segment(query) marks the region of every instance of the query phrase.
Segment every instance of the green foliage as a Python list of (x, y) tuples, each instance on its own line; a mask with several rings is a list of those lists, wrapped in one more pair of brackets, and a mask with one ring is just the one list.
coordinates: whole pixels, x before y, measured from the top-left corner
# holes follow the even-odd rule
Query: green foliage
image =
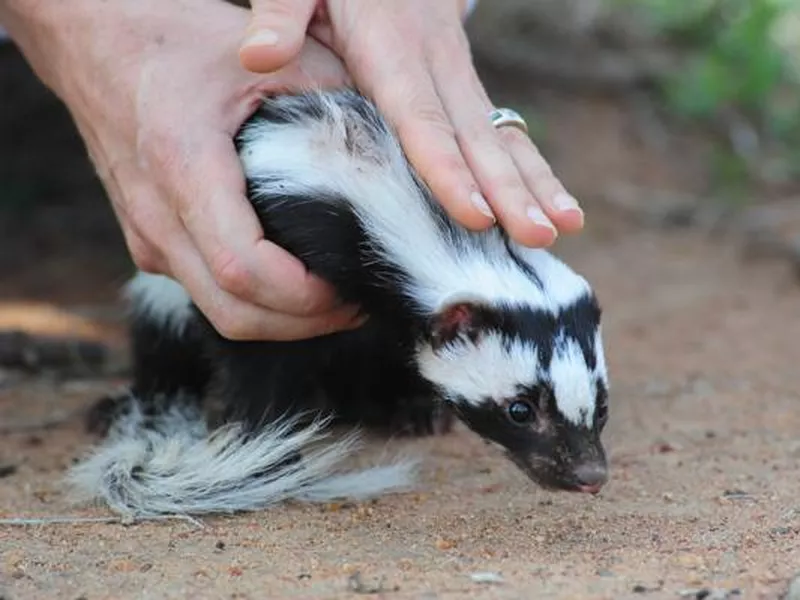
[[(786, 180), (800, 176), (800, 80), (795, 55), (800, 47), (787, 48), (778, 34), (784, 34), (783, 40), (800, 38), (798, 19), (798, 0), (620, 0), (638, 10), (656, 33), (681, 52), (683, 59), (681, 67), (661, 81), (662, 97), (668, 107), (678, 115), (709, 125), (724, 133), (729, 157), (720, 157), (717, 163), (723, 167), (719, 175), (740, 183), (744, 170), (761, 178)], [(743, 128), (755, 134), (759, 148), (750, 154), (732, 142)]]

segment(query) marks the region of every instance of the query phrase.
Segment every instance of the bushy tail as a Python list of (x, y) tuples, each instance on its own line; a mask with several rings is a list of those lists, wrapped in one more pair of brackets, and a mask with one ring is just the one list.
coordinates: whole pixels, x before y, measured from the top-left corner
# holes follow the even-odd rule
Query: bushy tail
[(229, 424), (209, 433), (202, 410), (191, 402), (175, 402), (167, 409), (154, 415), (145, 413), (138, 398), (129, 397), (129, 408), (116, 418), (105, 440), (69, 472), (69, 483), (80, 499), (102, 501), (115, 511), (131, 517), (165, 514), (203, 514), (259, 510), (286, 500), (322, 502), (340, 499), (362, 500), (390, 492), (409, 488), (413, 482), (416, 463), (410, 460), (348, 473), (335, 473), (339, 464), (356, 449), (357, 442), (355, 433), (323, 446), (317, 443), (327, 436), (325, 418), (297, 429), (290, 418), (253, 433), (245, 433), (239, 425)]

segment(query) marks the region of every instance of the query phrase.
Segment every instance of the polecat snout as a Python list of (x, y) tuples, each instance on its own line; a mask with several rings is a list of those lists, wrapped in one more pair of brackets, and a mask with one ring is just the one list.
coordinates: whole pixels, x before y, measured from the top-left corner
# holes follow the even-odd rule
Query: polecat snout
[[(251, 201), (267, 237), (301, 259), (310, 270), (333, 284), (344, 301), (361, 305), (371, 318), (360, 329), (298, 342), (236, 342), (219, 336), (178, 283), (161, 276), (138, 273), (128, 286), (136, 366), (130, 395), (111, 403), (109, 436), (99, 450), (77, 469), (72, 480), (87, 494), (102, 498), (119, 510), (138, 512), (199, 512), (255, 509), (288, 497), (325, 498), (331, 495), (363, 496), (402, 487), (410, 480), (402, 465), (353, 479), (328, 473), (349, 448), (337, 447), (324, 460), (303, 450), (323, 420), (421, 434), (448, 430), (452, 413), (485, 439), (500, 445), (530, 479), (550, 489), (597, 492), (607, 480), (607, 464), (600, 436), (608, 417), (608, 380), (604, 358), (598, 302), (588, 282), (548, 252), (519, 246), (499, 227), (472, 233), (449, 218), (411, 168), (394, 134), (370, 102), (351, 89), (272, 97), (265, 100), (236, 138)], [(208, 433), (200, 408), (209, 394), (220, 398), (225, 406), (223, 432)]]

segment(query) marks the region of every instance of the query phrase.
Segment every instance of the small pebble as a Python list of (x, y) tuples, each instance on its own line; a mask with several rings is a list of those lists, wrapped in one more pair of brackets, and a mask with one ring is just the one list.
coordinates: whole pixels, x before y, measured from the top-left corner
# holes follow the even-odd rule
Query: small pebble
[(800, 572), (794, 576), (789, 585), (788, 589), (784, 597), (784, 600), (800, 600)]
[(396, 585), (390, 588), (385, 588), (385, 579), (382, 577), (376, 585), (368, 585), (363, 582), (359, 571), (356, 571), (348, 577), (348, 589), (353, 592), (359, 594), (376, 594), (388, 591), (399, 591), (400, 587)]
[(656, 452), (661, 454), (670, 453), (677, 451), (677, 447), (675, 445), (668, 442), (660, 442), (655, 447)]
[(494, 484), (490, 485), (480, 488), (480, 493), (488, 494), (495, 493), (502, 490), (504, 486), (498, 482)]
[(770, 533), (777, 535), (787, 535), (793, 532), (792, 528), (788, 527), (775, 527), (770, 530)]
[(225, 549), (226, 545), (224, 541), (220, 540), (218, 540), (215, 544), (215, 549), (219, 551), (221, 551)]
[(436, 548), (440, 550), (448, 550), (453, 548), (456, 546), (456, 542), (452, 540), (442, 538), (438, 538), (435, 543)]
[(497, 573), (491, 572), (477, 572), (470, 575), (471, 580), (476, 583), (489, 584), (501, 583), (504, 581), (501, 575)]
[(734, 600), (741, 597), (741, 591), (737, 588), (731, 590), (704, 588), (698, 589), (690, 589), (679, 592), (680, 597), (689, 598), (695, 600)]
[(725, 490), (722, 495), (723, 498), (730, 500), (740, 500), (755, 501), (755, 498), (750, 494), (742, 490), (738, 489), (732, 489), (730, 490)]
[(632, 591), (633, 593), (644, 594), (649, 592), (653, 592), (660, 591), (663, 586), (663, 581), (659, 581), (657, 586), (652, 587), (648, 588), (647, 586), (641, 584), (637, 584), (633, 586)]

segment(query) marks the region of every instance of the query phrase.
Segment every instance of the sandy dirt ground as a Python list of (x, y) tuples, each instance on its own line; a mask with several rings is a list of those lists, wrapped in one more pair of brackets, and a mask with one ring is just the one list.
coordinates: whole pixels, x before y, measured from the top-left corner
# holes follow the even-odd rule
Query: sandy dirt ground
[[(204, 518), (202, 529), (185, 522), (17, 527), (0, 529), (0, 580), (7, 598), (353, 598), (358, 577), (365, 591), (380, 586), (385, 598), (675, 598), (691, 589), (739, 590), (747, 598), (777, 598), (800, 565), (800, 422), (797, 357), (799, 288), (789, 283), (782, 265), (743, 265), (728, 242), (711, 243), (693, 233), (661, 235), (618, 226), (595, 227), (590, 234), (562, 243), (561, 253), (594, 281), (605, 306), (608, 360), (613, 378), (612, 416), (606, 437), (613, 467), (612, 481), (598, 497), (547, 493), (534, 487), (500, 456), (463, 429), (439, 439), (390, 443), (390, 448), (413, 448), (427, 457), (420, 491), (395, 495), (366, 505), (312, 507), (290, 506), (250, 515)], [(4, 516), (103, 515), (103, 510), (77, 510), (66, 501), (60, 483), (63, 471), (89, 442), (77, 416), (45, 432), (9, 434), (0, 437), (0, 458), (19, 467), (16, 473), (0, 480), (0, 511)], [(107, 382), (56, 384), (39, 381), (6, 389), (0, 397), (0, 423), (78, 409), (112, 385)], [(503, 582), (477, 583), (475, 573), (496, 573)]]
[[(787, 265), (779, 261), (743, 262), (736, 240), (712, 238), (697, 231), (649, 229), (623, 221), (589, 199), (616, 178), (649, 188), (694, 186), (699, 177), (691, 151), (670, 140), (667, 148), (636, 138), (632, 112), (605, 100), (586, 104), (579, 99), (495, 86), (496, 98), (513, 106), (530, 100), (546, 119), (549, 133), (542, 149), (573, 190), (587, 201), (589, 225), (585, 234), (560, 241), (556, 250), (595, 284), (604, 306), (607, 356), (612, 378), (611, 420), (605, 436), (613, 469), (610, 484), (596, 497), (549, 493), (536, 488), (498, 454), (463, 429), (441, 438), (410, 441), (392, 440), (389, 448), (418, 452), (425, 460), (420, 489), (362, 505), (284, 506), (254, 514), (202, 518), (202, 525), (179, 521), (123, 525), (114, 523), (0, 526), (0, 596), (3, 600), (176, 598), (417, 598), (421, 599), (504, 598), (779, 598), (800, 568), (800, 285)], [(32, 309), (31, 300), (49, 302), (72, 313), (88, 306), (113, 309), (114, 291), (128, 269), (113, 220), (89, 175), (73, 134), (63, 133), (65, 149), (48, 160), (69, 167), (41, 193), (79, 199), (52, 201), (29, 229), (6, 222), (0, 259), (0, 322), (99, 336), (95, 324)], [(71, 505), (62, 482), (65, 470), (93, 442), (83, 429), (81, 412), (98, 396), (125, 384), (125, 378), (66, 380), (44, 376), (25, 378), (7, 370), (0, 374), (0, 517), (106, 516), (104, 509)], [(19, 99), (20, 110), (44, 127), (20, 137), (19, 119), (8, 119), (9, 160), (53, 150), (54, 121), (52, 100)], [(375, 441), (360, 458), (368, 459), (385, 449)], [(119, 342), (118, 329), (103, 327), (99, 334)], [(40, 185), (43, 177), (32, 158), (28, 166)], [(21, 94), (23, 76), (6, 89)], [(44, 420), (56, 422), (48, 427), (24, 427)]]

